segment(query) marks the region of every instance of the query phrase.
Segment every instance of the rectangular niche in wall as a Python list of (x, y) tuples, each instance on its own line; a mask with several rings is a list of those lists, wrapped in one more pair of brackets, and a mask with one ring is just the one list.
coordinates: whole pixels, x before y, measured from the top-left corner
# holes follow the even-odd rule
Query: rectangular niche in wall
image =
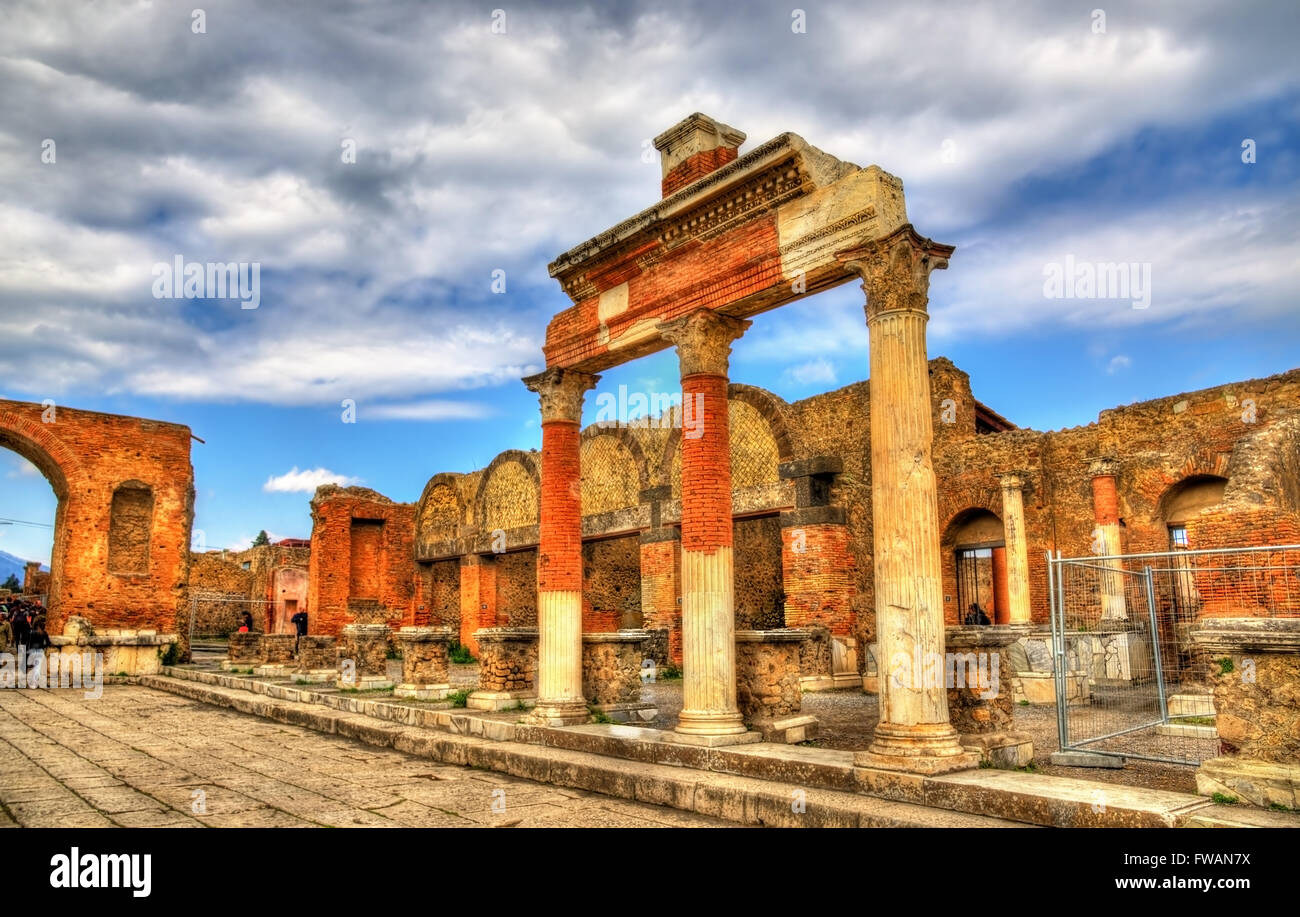
[(381, 558), (383, 542), (384, 520), (353, 518), (351, 522), (350, 539), (350, 570), (349, 599), (379, 600), (381, 596)]
[(111, 502), (108, 545), (108, 563), (110, 572), (120, 574), (147, 574), (148, 570), (154, 498), (151, 487), (140, 482), (128, 481), (115, 488)]

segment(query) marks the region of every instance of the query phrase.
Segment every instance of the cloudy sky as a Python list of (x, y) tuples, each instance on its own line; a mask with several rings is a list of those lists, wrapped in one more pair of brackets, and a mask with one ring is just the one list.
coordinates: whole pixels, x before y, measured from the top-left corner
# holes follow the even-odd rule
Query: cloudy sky
[[(875, 163), (904, 179), (910, 218), (922, 233), (958, 247), (950, 268), (931, 282), (930, 350), (969, 371), (977, 396), (1019, 424), (1047, 430), (1089, 422), (1108, 406), (1279, 372), (1299, 365), (1300, 6), (1292, 2), (1041, 4), (908, 2), (790, 3), (278, 3), (60, 2), (5, 1), (0, 22), (0, 395), (187, 423), (206, 444), (194, 443), (199, 537), (207, 548), (241, 545), (262, 527), (279, 536), (309, 535), (308, 495), (324, 479), (364, 483), (399, 500), (415, 500), (433, 472), (481, 467), (502, 449), (538, 446), (537, 401), (517, 380), (540, 367), (545, 321), (568, 302), (545, 269), (550, 259), (659, 198), (658, 160), (642, 155), (651, 137), (697, 110), (748, 133), (742, 152), (785, 130), (860, 166)], [(850, 284), (760, 317), (734, 350), (732, 377), (795, 399), (863, 379), (868, 359), (860, 290)], [(183, 261), (259, 263), (260, 301), (154, 297), (155, 264)], [(1045, 269), (1067, 260), (1148, 265), (1150, 301), (1044, 297)], [(0, 518), (51, 523), (53, 494), (31, 466), (6, 452), (0, 455)], [(677, 363), (669, 351), (605, 374), (600, 390), (672, 391)], [(48, 560), (50, 528), (0, 525), (0, 550)], [(505, 292), (492, 291), (493, 271), (504, 271)], [(355, 404), (355, 423), (343, 423), (345, 398)]]

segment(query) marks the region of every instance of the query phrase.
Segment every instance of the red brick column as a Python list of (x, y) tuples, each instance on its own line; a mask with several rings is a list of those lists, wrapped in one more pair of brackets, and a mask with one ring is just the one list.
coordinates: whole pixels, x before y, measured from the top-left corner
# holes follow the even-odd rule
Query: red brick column
[(993, 606), (991, 618), (995, 624), (1005, 624), (1010, 623), (1010, 601), (1008, 585), (1007, 551), (1004, 545), (992, 548), (992, 570)]
[(714, 744), (726, 736), (744, 735), (747, 731), (738, 708), (736, 686), (731, 482), (727, 390), (728, 360), (732, 341), (739, 337), (750, 323), (702, 310), (658, 326), (664, 336), (677, 345), (681, 372), (684, 416), (681, 449), (682, 544), (681, 549), (684, 703), (677, 727), (678, 734)]
[[(1093, 553), (1109, 556), (1122, 554), (1119, 526), (1119, 505), (1117, 489), (1118, 460), (1103, 457), (1089, 460), (1095, 524), (1092, 541)], [(1102, 619), (1128, 618), (1121, 574), (1102, 572), (1101, 577), (1102, 601)]]
[(589, 716), (582, 688), (582, 549), (580, 473), (580, 424), (584, 393), (595, 385), (599, 377), (553, 367), (524, 381), (527, 387), (538, 393), (542, 411), (542, 441), (539, 544), (537, 566), (538, 598), (538, 703), (532, 714), (535, 721), (549, 725), (567, 725), (588, 722)]
[(491, 556), (468, 555), (461, 558), (459, 594), (461, 614), (459, 641), (475, 655), (479, 656), (479, 646), (474, 634), (478, 629), (496, 626), (496, 566)]

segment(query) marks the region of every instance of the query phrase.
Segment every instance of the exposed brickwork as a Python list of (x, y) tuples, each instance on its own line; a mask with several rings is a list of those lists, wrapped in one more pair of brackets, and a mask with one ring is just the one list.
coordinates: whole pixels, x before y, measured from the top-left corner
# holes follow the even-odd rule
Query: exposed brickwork
[(641, 546), (636, 535), (585, 543), (582, 549), (584, 575), (583, 592), (582, 628), (585, 633), (608, 632), (622, 628), (633, 629), (642, 625), (642, 595)]
[(1119, 519), (1119, 502), (1115, 476), (1102, 474), (1094, 476), (1091, 481), (1093, 498), (1094, 520), (1099, 525), (1117, 523)]
[(856, 562), (847, 526), (838, 524), (805, 524), (782, 530), (781, 557), (784, 578), (785, 602), (784, 626), (802, 628), (821, 625), (837, 636), (851, 636), (853, 632), (852, 602), (855, 590)]
[(462, 559), (460, 567), (460, 642), (478, 656), (480, 648), (474, 635), (478, 629), (497, 626), (497, 594), (495, 557), (491, 555), (468, 555)]
[(537, 565), (537, 588), (542, 591), (578, 591), (582, 588), (580, 463), (581, 449), (579, 425), (575, 422), (552, 421), (542, 424), (543, 458), (541, 473), (541, 501), (548, 511), (542, 514), (540, 522), (540, 553)]
[(738, 149), (729, 147), (718, 147), (697, 153), (680, 162), (663, 177), (661, 183), (662, 194), (665, 198), (695, 181), (737, 158)]
[[(152, 629), (185, 637), (188, 632), (188, 583), (194, 491), (189, 428), (180, 425), (56, 406), (50, 415), (40, 404), (0, 401), (0, 445), (24, 456), (43, 472), (58, 498), (49, 590), (49, 633), (61, 634), (65, 620), (74, 615), (88, 619), (96, 628)], [(112, 515), (115, 501), (120, 511), (115, 532)]]
[(647, 629), (668, 631), (668, 656), (673, 663), (680, 666), (682, 661), (681, 607), (679, 602), (680, 582), (680, 539), (645, 541), (640, 544), (640, 559), (644, 624)]
[(409, 615), (415, 591), (414, 546), (415, 506), (394, 502), (367, 488), (326, 485), (318, 489), (311, 503), (313, 521), (308, 602), (312, 633), (338, 636), (344, 626), (356, 620), (348, 602), (365, 601), (376, 602), (386, 610), (390, 625), (397, 626)]
[(683, 499), (682, 504), (682, 546), (684, 550), (712, 553), (719, 547), (731, 546), (733, 539), (731, 476), (727, 414), (727, 380), (720, 376), (697, 374), (684, 377), (682, 381), (683, 399), (695, 398), (702, 407), (700, 436), (681, 439)]

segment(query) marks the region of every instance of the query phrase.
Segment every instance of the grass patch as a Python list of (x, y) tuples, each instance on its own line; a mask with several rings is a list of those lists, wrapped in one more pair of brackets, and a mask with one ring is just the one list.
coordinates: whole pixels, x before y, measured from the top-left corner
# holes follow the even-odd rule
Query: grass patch
[(1269, 810), (1274, 811), (1292, 813), (1296, 812), (1300, 810), (1294, 809), (1283, 804), (1274, 802), (1269, 805)]
[(1220, 659), (1216, 660), (1220, 668), (1220, 674), (1223, 675), (1229, 674), (1233, 672), (1235, 667), (1231, 657), (1225, 657)]
[(1022, 699), (1017, 703), (1021, 706), (1030, 706), (1030, 702), (1026, 699)]
[(394, 692), (394, 687), (365, 689), (355, 688), (346, 688), (339, 688), (339, 693), (354, 694), (386, 694), (390, 695)]
[(594, 706), (589, 706), (589, 711), (591, 715), (593, 723), (600, 724), (611, 724), (615, 722), (607, 714), (602, 711), (597, 710)]
[(312, 683), (306, 679), (300, 679), (295, 679), (295, 685), (302, 686), (310, 685)]
[(1215, 804), (1228, 805), (1235, 805), (1238, 801), (1238, 797), (1216, 792), (1211, 796), (1212, 800)]
[(165, 666), (173, 666), (179, 663), (181, 655), (179, 643), (170, 643), (165, 652), (161, 653), (161, 664)]
[(683, 676), (681, 668), (672, 663), (668, 663), (663, 666), (658, 668), (656, 672), (656, 680), (661, 681), (666, 681), (681, 680)]
[(979, 769), (990, 769), (994, 767), (993, 763), (991, 759), (981, 758), (979, 765), (978, 764)]
[(450, 703), (453, 708), (467, 708), (467, 699), (472, 692), (469, 688), (448, 693), (444, 700)]
[(1035, 763), (1031, 762), (1029, 764), (1015, 769), (1027, 773), (1037, 773), (1039, 769)]
[(464, 665), (473, 664), (478, 661), (473, 655), (469, 648), (455, 640), (451, 640), (448, 649), (448, 658), (451, 663)]
[(1185, 724), (1190, 725), (1213, 726), (1217, 724), (1214, 717), (1200, 716), (1180, 717), (1173, 721), (1177, 725), (1181, 725)]

